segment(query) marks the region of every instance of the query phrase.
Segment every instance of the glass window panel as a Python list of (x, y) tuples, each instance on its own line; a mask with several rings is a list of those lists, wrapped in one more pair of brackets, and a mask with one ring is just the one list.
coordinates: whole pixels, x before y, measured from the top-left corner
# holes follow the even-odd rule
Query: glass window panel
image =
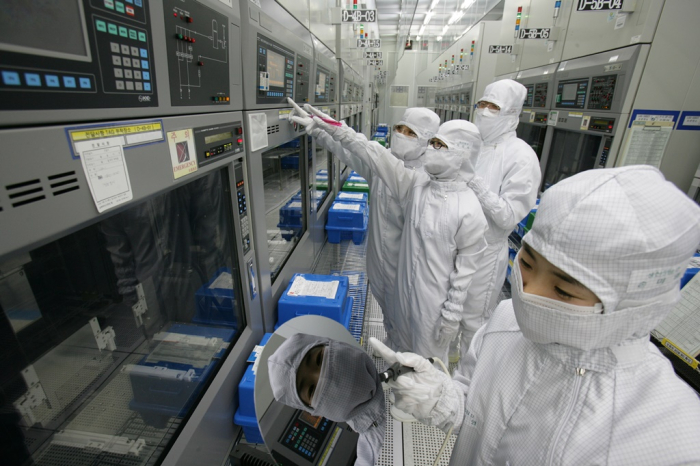
[(315, 146), (315, 158), (313, 158), (314, 164), (309, 166), (309, 180), (312, 187), (312, 202), (315, 203), (314, 210), (317, 210), (326, 198), (332, 187), (331, 158), (330, 152), (323, 148), (318, 144), (312, 144), (312, 138), (307, 135), (307, 145), (310, 151)]
[(0, 263), (0, 337), (3, 359), (0, 367), (4, 420), (3, 464), (128, 464), (133, 466), (157, 463), (179, 431), (183, 419), (194, 407), (245, 325), (244, 312), (233, 228), (230, 183), (226, 169), (211, 173), (38, 248)]
[(550, 156), (545, 173), (545, 179), (544, 190), (557, 182), (582, 171), (588, 170), (594, 167), (601, 141), (601, 136), (562, 130), (555, 130), (552, 142), (552, 147), (550, 151)]
[(516, 130), (517, 136), (522, 139), (530, 145), (537, 155), (538, 159), (541, 159), (547, 128), (545, 125), (545, 127), (524, 123), (520, 123)]
[(268, 248), (272, 282), (273, 283), (305, 230), (305, 221), (302, 215), (302, 201), (301, 197), (302, 183), (301, 174), (302, 164), (299, 156), (303, 152), (302, 143), (304, 138), (300, 137), (262, 153)]

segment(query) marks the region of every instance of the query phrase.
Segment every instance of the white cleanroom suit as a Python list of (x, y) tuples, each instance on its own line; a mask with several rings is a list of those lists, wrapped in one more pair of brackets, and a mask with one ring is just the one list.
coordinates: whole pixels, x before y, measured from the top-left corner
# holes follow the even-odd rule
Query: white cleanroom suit
[(368, 142), (348, 128), (330, 126), (321, 122), (317, 124), (341, 143), (344, 149), (363, 161), (376, 176), (381, 178), (403, 207), (406, 221), (401, 239), (395, 291), (394, 326), (391, 339), (398, 346), (428, 357), (436, 356), (446, 360), (449, 342), (457, 336), (465, 299), (478, 262), (486, 246), (484, 236), (487, 228), (486, 221), (477, 199), (465, 183), (474, 176), (473, 161), (478, 153), (480, 137), (474, 125), (461, 119), (442, 124), (435, 136), (446, 144), (447, 148), (439, 150), (429, 147), (423, 158), (425, 172), (408, 169), (377, 142)]
[[(382, 309), (384, 325), (387, 335), (387, 344), (395, 350), (407, 350), (396, 346), (391, 337), (394, 331), (393, 315), (393, 299), (398, 266), (401, 237), (404, 225), (404, 214), (402, 206), (379, 176), (375, 176), (369, 166), (351, 152), (343, 150), (342, 145), (321, 129), (312, 129), (309, 133), (315, 138), (317, 143), (329, 150), (343, 162), (365, 178), (370, 186), (369, 232), (367, 241), (366, 266), (367, 274), (373, 295)], [(423, 108), (410, 108), (405, 111), (402, 120), (397, 124), (406, 126), (416, 133), (417, 139), (394, 132), (391, 139), (391, 154), (403, 162), (405, 167), (414, 170), (421, 170), (423, 157), (429, 140), (439, 128), (439, 118), (433, 111)]]
[(508, 237), (515, 227), (535, 205), (541, 178), (541, 171), (536, 154), (528, 144), (516, 137), (516, 130), (526, 93), (526, 88), (516, 81), (505, 79), (488, 85), (481, 100), (493, 103), (501, 107), (496, 116), (489, 108), (475, 110), (474, 124), (479, 128), (483, 143), (475, 168), (476, 175), (468, 184), (479, 199), (489, 226), (486, 238), (488, 246), (478, 266), (479, 272), (474, 278), (470, 290), (470, 298), (466, 302), (461, 328), (461, 354), (465, 355), (474, 334), (478, 328), (486, 322), (497, 303), (499, 293), (505, 279), (508, 262)]
[[(346, 422), (359, 436), (355, 466), (374, 466), (379, 456), (385, 435), (386, 416), (384, 395), (376, 368), (372, 360), (363, 350), (344, 343), (327, 338), (303, 334), (295, 334), (282, 344), (268, 360), (268, 365), (271, 389), (276, 400), (291, 407), (306, 411), (315, 416), (322, 416), (336, 422)], [(323, 361), (311, 406), (304, 405), (297, 392), (297, 372), (302, 361), (307, 352), (314, 347), (324, 345)]]
[(458, 434), (450, 465), (681, 465), (700, 464), (700, 445), (696, 439), (700, 428), (700, 402), (696, 393), (676, 376), (669, 360), (649, 341), (649, 335), (679, 301), (679, 280), (700, 241), (700, 208), (650, 165), (585, 171), (556, 184), (544, 193), (533, 228), (523, 242), (596, 295), (603, 306), (586, 313), (570, 310), (568, 303), (548, 304), (523, 290), (519, 264), (513, 267), (513, 299), (500, 303), (489, 322), (476, 333), (460, 374), (432, 383), (438, 370), (415, 363), (422, 371), (394, 391), (399, 408), (408, 409), (400, 400), (413, 391), (423, 395), (418, 417), (443, 429), (453, 424)]

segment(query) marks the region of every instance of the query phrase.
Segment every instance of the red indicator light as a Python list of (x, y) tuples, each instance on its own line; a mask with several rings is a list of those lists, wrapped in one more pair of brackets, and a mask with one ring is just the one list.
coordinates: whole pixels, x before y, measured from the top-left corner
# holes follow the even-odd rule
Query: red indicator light
[(238, 135), (242, 134), (242, 127), (241, 129), (240, 127), (236, 129), (236, 134), (240, 134)]
[(239, 145), (243, 143), (243, 139), (242, 138), (238, 138), (237, 141), (237, 142)]
[(178, 17), (178, 15), (175, 11), (173, 14), (174, 17)]
[(186, 20), (188, 23), (192, 23), (193, 22), (193, 18), (189, 17), (187, 17)]
[(614, 126), (610, 125), (609, 124), (608, 129), (612, 129), (613, 127)]
[(204, 64), (204, 62), (203, 61), (199, 61), (198, 64), (199, 66), (203, 66)]

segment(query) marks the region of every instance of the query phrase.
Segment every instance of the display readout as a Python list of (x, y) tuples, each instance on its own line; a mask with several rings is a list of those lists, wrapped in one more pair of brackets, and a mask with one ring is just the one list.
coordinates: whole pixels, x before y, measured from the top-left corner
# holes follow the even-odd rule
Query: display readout
[(589, 79), (585, 79), (559, 82), (557, 91), (556, 102), (556, 107), (561, 108), (568, 108), (583, 109), (585, 103), (588, 89)]
[(216, 142), (233, 138), (233, 132), (224, 132), (226, 133), (221, 133), (209, 136), (206, 136), (204, 139), (205, 144), (210, 144)]

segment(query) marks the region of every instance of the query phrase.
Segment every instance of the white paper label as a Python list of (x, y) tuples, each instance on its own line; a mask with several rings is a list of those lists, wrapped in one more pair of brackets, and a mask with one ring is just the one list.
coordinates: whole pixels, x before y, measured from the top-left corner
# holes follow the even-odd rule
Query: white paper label
[(293, 208), (300, 208), (302, 207), (302, 203), (300, 201), (296, 201), (289, 204), (288, 207)]
[(638, 43), (641, 39), (641, 35), (635, 35), (637, 36), (633, 36), (630, 41), (631, 44)]
[(260, 2), (260, 0), (250, 0), (250, 4), (251, 3), (255, 5), (260, 8), (262, 8)]
[(175, 179), (197, 171), (198, 169), (194, 139), (192, 129), (186, 129), (167, 133), (167, 138), (171, 156), (171, 161), (173, 168), (173, 175)]
[(133, 195), (123, 151), (124, 137), (115, 137), (78, 143), (75, 148), (79, 151), (82, 166), (87, 179), (90, 191), (99, 213), (108, 209), (132, 200)]
[(615, 25), (614, 29), (617, 30), (623, 28), (625, 24), (627, 16), (626, 14), (619, 14), (615, 23)]
[(344, 210), (357, 211), (359, 212), (361, 205), (356, 203), (350, 204), (342, 203), (338, 202), (333, 205), (333, 209), (338, 210)]
[(209, 287), (211, 289), (224, 289), (233, 290), (233, 279), (231, 273), (223, 272), (216, 279)]
[(354, 286), (358, 285), (359, 281), (359, 276), (357, 275), (351, 275), (347, 278), (349, 279), (349, 284), (353, 286)]
[(686, 116), (683, 121), (683, 125), (690, 126), (700, 126), (700, 116)]
[(364, 196), (363, 195), (362, 193), (354, 193), (340, 192), (338, 198), (343, 199), (351, 199), (362, 200)]
[(289, 296), (303, 296), (322, 297), (328, 299), (335, 299), (340, 281), (315, 281), (307, 280), (301, 276), (297, 276), (294, 280), (287, 294)]
[(558, 111), (550, 111), (549, 117), (547, 123), (548, 126), (556, 126), (558, 118)]

